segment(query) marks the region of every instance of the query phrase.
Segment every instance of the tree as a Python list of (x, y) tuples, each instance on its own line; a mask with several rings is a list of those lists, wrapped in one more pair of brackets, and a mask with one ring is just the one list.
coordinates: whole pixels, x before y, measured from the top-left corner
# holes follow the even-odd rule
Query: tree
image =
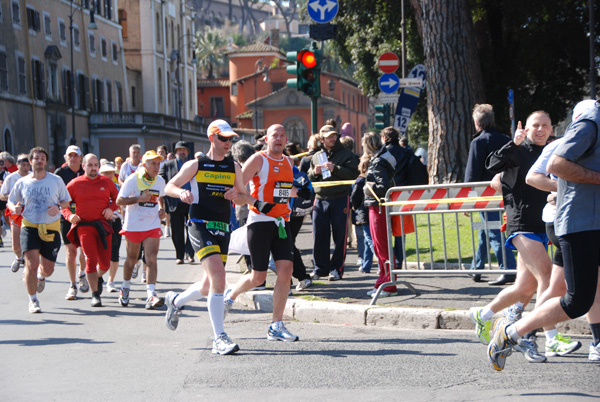
[(226, 40), (220, 36), (217, 30), (210, 29), (206, 29), (205, 32), (196, 31), (196, 45), (195, 50), (199, 68), (206, 72), (206, 78), (215, 78), (214, 70), (225, 63), (225, 54), (227, 47)]

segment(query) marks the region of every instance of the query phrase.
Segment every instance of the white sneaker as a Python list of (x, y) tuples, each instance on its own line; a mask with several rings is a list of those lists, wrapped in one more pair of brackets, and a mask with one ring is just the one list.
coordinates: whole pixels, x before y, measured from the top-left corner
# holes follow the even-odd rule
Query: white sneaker
[[(384, 290), (382, 290), (379, 295), (379, 298), (388, 297), (396, 296), (399, 293), (395, 292), (388, 292)], [(375, 293), (373, 293), (373, 298), (375, 295)]]
[(89, 283), (86, 275), (85, 272), (83, 276), (79, 276), (79, 290), (83, 293), (87, 293), (89, 290)]
[(595, 347), (591, 342), (589, 350), (589, 355), (588, 357), (590, 361), (600, 361), (600, 343), (598, 343)]
[(373, 296), (377, 291), (377, 289), (375, 288), (371, 290), (366, 293), (369, 296)]
[(77, 287), (71, 286), (73, 287), (70, 287), (65, 297), (66, 300), (76, 300), (77, 298)]
[(336, 270), (332, 271), (331, 271), (328, 277), (328, 280), (331, 281), (336, 281), (341, 280), (341, 277), (338, 271)]
[(131, 275), (131, 279), (133, 279), (137, 278), (140, 267), (142, 265), (142, 261), (140, 260), (138, 260), (135, 264)]
[(309, 278), (306, 279), (298, 282), (298, 283), (296, 287), (296, 291), (301, 291), (306, 289), (310, 287), (313, 283), (311, 279)]
[(33, 314), (42, 312), (39, 302), (39, 300), (35, 299), (34, 301), (30, 301), (29, 304), (29, 312)]
[(107, 291), (110, 293), (118, 292), (119, 290), (120, 289), (116, 287), (114, 282), (107, 282)]

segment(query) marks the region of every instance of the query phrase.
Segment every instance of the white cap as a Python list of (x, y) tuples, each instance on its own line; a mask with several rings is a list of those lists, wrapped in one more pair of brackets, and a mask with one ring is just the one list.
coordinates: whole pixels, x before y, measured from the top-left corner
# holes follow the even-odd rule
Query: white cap
[(207, 131), (207, 135), (210, 139), (210, 137), (215, 134), (220, 135), (226, 137), (238, 136), (238, 134), (234, 132), (230, 125), (226, 121), (218, 119), (214, 121), (208, 126)]
[(70, 145), (66, 150), (65, 152), (65, 156), (67, 156), (71, 153), (75, 153), (80, 156), (82, 156), (82, 153), (79, 147), (74, 145)]
[(116, 172), (116, 169), (113, 163), (109, 162), (102, 165), (99, 170), (99, 173), (111, 172)]

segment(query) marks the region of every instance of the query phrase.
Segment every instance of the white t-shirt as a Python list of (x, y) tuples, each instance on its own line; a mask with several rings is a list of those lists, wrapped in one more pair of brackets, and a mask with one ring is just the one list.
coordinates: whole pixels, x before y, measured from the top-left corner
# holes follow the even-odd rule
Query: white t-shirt
[(8, 200), (16, 205), (19, 201), (24, 208), (22, 214), (23, 218), (35, 224), (43, 223), (50, 224), (61, 218), (60, 212), (55, 216), (48, 216), (48, 207), (56, 205), (57, 207), (63, 201), (71, 201), (71, 198), (63, 181), (60, 177), (51, 173), (47, 172), (45, 177), (41, 180), (33, 179), (32, 175), (28, 175), (18, 180), (11, 191)]
[(0, 194), (3, 195), (8, 196), (10, 192), (18, 180), (26, 176), (21, 176), (18, 171), (17, 171), (10, 174), (5, 178), (1, 188), (0, 189)]
[(136, 172), (139, 167), (142, 166), (142, 162), (140, 161), (137, 166), (132, 166), (130, 161), (127, 161), (122, 164), (119, 174), (119, 179), (124, 182), (132, 173)]
[[(149, 190), (153, 195), (152, 199), (148, 202), (131, 204), (126, 206), (125, 218), (122, 230), (135, 232), (146, 231), (162, 227), (158, 212), (159, 210), (158, 199), (165, 196), (165, 181), (161, 176), (157, 176), (155, 183)], [(124, 182), (119, 192), (119, 197), (127, 198), (128, 197), (138, 196), (142, 193), (137, 187), (137, 174), (132, 174)]]

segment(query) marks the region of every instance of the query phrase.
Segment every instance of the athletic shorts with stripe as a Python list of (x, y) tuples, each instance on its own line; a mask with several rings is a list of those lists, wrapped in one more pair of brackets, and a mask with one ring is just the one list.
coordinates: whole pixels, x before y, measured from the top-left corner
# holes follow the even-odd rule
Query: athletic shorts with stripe
[(216, 254), (220, 254), (224, 265), (226, 263), (230, 238), (230, 233), (218, 230), (207, 229), (205, 223), (190, 222), (188, 229), (189, 238), (192, 246), (200, 262), (207, 257)]

